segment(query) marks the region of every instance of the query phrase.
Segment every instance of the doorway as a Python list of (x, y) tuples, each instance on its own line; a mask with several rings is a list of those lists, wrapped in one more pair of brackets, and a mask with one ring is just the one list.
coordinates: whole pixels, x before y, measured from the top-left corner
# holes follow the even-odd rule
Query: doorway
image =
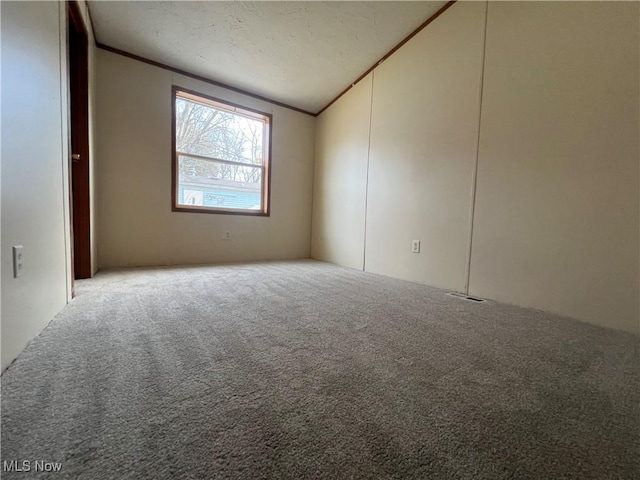
[(73, 279), (91, 278), (90, 199), (89, 154), (89, 115), (88, 108), (89, 104), (88, 79), (88, 34), (77, 2), (71, 0), (68, 4), (68, 55), (70, 94), (70, 146), (71, 150), (70, 173), (70, 193)]

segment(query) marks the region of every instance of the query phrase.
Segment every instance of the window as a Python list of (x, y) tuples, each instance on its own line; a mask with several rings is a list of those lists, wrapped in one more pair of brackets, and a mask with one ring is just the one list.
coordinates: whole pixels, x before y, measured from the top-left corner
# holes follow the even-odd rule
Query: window
[(259, 112), (173, 86), (173, 141), (172, 210), (177, 211), (269, 216), (270, 140), (271, 115)]

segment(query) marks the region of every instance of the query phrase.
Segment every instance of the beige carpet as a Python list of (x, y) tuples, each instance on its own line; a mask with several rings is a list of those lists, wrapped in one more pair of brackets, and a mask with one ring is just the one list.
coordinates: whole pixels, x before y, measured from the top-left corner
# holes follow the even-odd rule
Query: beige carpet
[(2, 376), (2, 462), (30, 461), (30, 473), (4, 472), (2, 479), (39, 478), (34, 461), (60, 462), (60, 473), (42, 473), (41, 478), (131, 479), (260, 478), (400, 478), (443, 479), (640, 478), (640, 394), (638, 337), (535, 311), (491, 302), (475, 303), (448, 296), (436, 289), (312, 261), (301, 261), (204, 267), (143, 269), (101, 273), (93, 280), (78, 282), (78, 295)]

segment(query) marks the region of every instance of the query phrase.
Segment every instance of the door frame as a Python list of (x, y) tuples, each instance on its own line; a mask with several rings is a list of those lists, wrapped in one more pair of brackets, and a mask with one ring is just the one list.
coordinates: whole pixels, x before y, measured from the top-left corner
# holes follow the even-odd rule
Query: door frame
[(67, 1), (67, 56), (69, 92), (69, 135), (70, 215), (72, 280), (92, 277), (91, 252), (90, 161), (89, 134), (89, 92), (88, 57), (89, 35), (81, 13), (79, 4), (75, 1)]

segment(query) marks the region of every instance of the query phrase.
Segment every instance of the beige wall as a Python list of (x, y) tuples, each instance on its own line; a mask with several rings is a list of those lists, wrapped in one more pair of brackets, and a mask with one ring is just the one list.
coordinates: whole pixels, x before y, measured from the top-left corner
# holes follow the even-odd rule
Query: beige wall
[[(486, 4), (481, 2), (456, 4), (389, 58), (337, 102), (317, 118), (312, 256), (319, 259), (380, 274), (461, 290), (465, 288), (470, 232), (471, 190), (475, 168)], [(421, 240), (421, 254), (411, 253), (411, 242)]]
[(89, 171), (90, 181), (90, 219), (91, 264), (92, 276), (98, 271), (98, 222), (97, 217), (98, 213), (97, 208), (97, 179), (96, 175), (97, 163), (96, 161), (97, 151), (96, 145), (97, 141), (97, 114), (96, 110), (97, 100), (97, 49), (94, 42), (91, 42), (89, 49), (89, 111), (90, 123), (89, 127), (90, 159)]
[[(1, 332), (3, 370), (67, 303), (70, 293), (68, 221), (69, 223), (67, 152), (66, 44), (64, 4), (55, 2), (1, 2), (2, 150), (2, 201), (1, 234), (2, 319)], [(13, 278), (12, 245), (24, 245), (24, 275), (18, 278)]]
[[(128, 266), (190, 264), (234, 261), (309, 257), (310, 250), (311, 207), (315, 118), (305, 115), (99, 49), (97, 57), (97, 127), (100, 134), (97, 139), (98, 219), (98, 262), (100, 268)], [(273, 114), (271, 217), (261, 217), (171, 212), (171, 88), (173, 84)], [(221, 238), (223, 231), (231, 232), (232, 239), (227, 241)]]
[[(374, 79), (367, 217), (366, 270), (372, 272), (462, 291), (465, 287), (471, 209), (471, 189), (475, 167), (486, 4), (482, 2), (456, 4), (383, 63), (374, 72)], [(421, 254), (410, 252), (413, 239), (421, 241)]]
[(637, 2), (535, 3), (496, 2), (489, 7), (477, 193), (470, 286), (473, 294), (561, 313), (599, 324), (632, 331), (639, 331), (639, 177), (638, 108), (639, 6)]
[(370, 74), (353, 88), (335, 104), (318, 117), (316, 125), (316, 140), (313, 200), (313, 222), (311, 255), (316, 258), (353, 268), (362, 269), (364, 260), (364, 242), (366, 187), (371, 107), (372, 75)]
[[(485, 53), (483, 48), (485, 3), (458, 2), (373, 72), (369, 167), (353, 180), (357, 192), (368, 179), (365, 270), (465, 292), (476, 295), (559, 313), (589, 322), (639, 333), (639, 184), (638, 109), (639, 5), (634, 2), (493, 2), (488, 6)], [(328, 168), (351, 136), (321, 134), (350, 116), (365, 125), (366, 119), (344, 107), (353, 100), (345, 96), (319, 117), (316, 152), (329, 152), (317, 156), (314, 207), (314, 216), (330, 228), (314, 230), (313, 257), (358, 268), (358, 264), (326, 252), (347, 251), (340, 237), (341, 224), (322, 220), (341, 208), (316, 199), (334, 182), (343, 182), (336, 168)], [(411, 239), (422, 241), (422, 253), (410, 254)], [(363, 221), (352, 214), (348, 219), (353, 226)], [(350, 156), (363, 159), (364, 146)]]

